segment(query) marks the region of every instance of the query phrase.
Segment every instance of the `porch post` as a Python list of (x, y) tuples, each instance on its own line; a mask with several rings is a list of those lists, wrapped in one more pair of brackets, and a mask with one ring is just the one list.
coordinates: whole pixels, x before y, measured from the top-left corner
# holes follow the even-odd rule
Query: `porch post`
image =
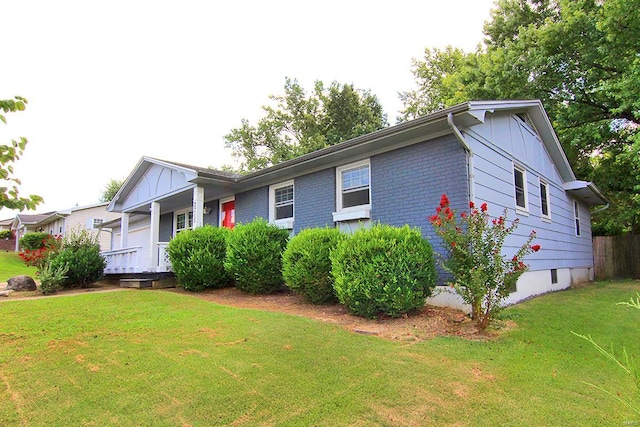
[(204, 198), (204, 188), (200, 186), (196, 186), (193, 191), (193, 228), (202, 227), (203, 225), (203, 220)]
[(124, 249), (128, 247), (128, 240), (129, 218), (129, 213), (123, 213), (121, 217), (121, 228), (120, 245), (120, 249)]
[(152, 202), (151, 205), (150, 233), (150, 259), (152, 271), (154, 271), (157, 269), (159, 260), (158, 249), (157, 244), (159, 240), (160, 207), (160, 202)]

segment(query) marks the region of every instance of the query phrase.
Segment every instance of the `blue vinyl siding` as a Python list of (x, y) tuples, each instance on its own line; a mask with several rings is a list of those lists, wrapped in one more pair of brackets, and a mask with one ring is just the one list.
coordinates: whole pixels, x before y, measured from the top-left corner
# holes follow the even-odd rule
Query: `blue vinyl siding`
[(294, 234), (305, 228), (316, 227), (333, 227), (334, 225), (332, 214), (336, 208), (336, 174), (334, 168), (330, 168), (321, 171), (295, 178), (294, 183), (294, 216), (295, 220), (294, 225)]
[(267, 185), (256, 189), (241, 193), (235, 195), (235, 220), (236, 224), (251, 222), (254, 219), (259, 217), (268, 220), (269, 216), (269, 190)]
[[(592, 266), (593, 262), (589, 210), (586, 206), (580, 204), (582, 234), (579, 238), (575, 234), (573, 211), (573, 199), (564, 190), (562, 186), (563, 181), (539, 138), (535, 137), (530, 128), (511, 115), (488, 115), (486, 123), (474, 126), (465, 130), (465, 136), (474, 153), (474, 181), (475, 199), (477, 203), (488, 202), (490, 216), (497, 217), (507, 208), (509, 221), (516, 218), (513, 172), (514, 164), (526, 169), (528, 213), (519, 215), (520, 223), (514, 234), (505, 243), (506, 252), (512, 254), (533, 229), (538, 233), (535, 242), (542, 246), (542, 251), (528, 256), (527, 261), (533, 271), (555, 268), (572, 268)], [(551, 221), (541, 218), (539, 183), (540, 178), (547, 182), (550, 194), (549, 203)]]

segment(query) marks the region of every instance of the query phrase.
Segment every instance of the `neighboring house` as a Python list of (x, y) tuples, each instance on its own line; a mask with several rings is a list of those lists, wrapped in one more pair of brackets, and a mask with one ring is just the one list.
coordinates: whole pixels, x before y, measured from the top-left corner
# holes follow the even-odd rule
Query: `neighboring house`
[[(590, 208), (608, 203), (593, 183), (576, 180), (541, 103), (528, 101), (481, 101), (464, 103), (420, 118), (347, 141), (247, 175), (239, 176), (219, 171), (145, 157), (136, 166), (108, 207), (108, 211), (122, 213), (122, 219), (105, 225), (112, 228), (112, 251), (106, 252), (108, 274), (165, 272), (170, 269), (165, 250), (167, 242), (180, 231), (206, 224), (229, 227), (261, 217), (295, 233), (307, 227), (335, 226), (347, 232), (377, 222), (400, 226), (407, 224), (421, 228), (423, 236), (430, 240), (436, 251), (443, 252), (440, 240), (427, 220), (434, 212), (442, 194), (447, 193), (454, 209), (467, 210), (470, 201), (489, 204), (491, 216), (498, 217), (506, 207), (509, 219), (520, 218), (520, 226), (506, 242), (505, 251), (514, 252), (534, 228), (542, 250), (528, 257), (530, 271), (523, 275), (509, 301), (514, 302), (535, 294), (565, 288), (576, 282), (592, 280), (593, 272)], [(430, 303), (460, 306), (460, 299), (444, 291)]]
[(5, 230), (9, 230), (11, 229), (11, 225), (13, 222), (14, 218), (7, 218), (9, 219), (1, 220), (0, 221), (0, 231)]
[(109, 204), (105, 202), (81, 207), (74, 207), (66, 210), (33, 215), (23, 214), (17, 214), (10, 228), (16, 232), (16, 252), (18, 249), (19, 239), (25, 234), (29, 232), (43, 232), (54, 235), (60, 235), (64, 237), (70, 230), (81, 228), (89, 230), (98, 235), (98, 240), (103, 251), (110, 248), (111, 239), (110, 230), (101, 228), (104, 222), (120, 218), (120, 213), (109, 212), (105, 209)]

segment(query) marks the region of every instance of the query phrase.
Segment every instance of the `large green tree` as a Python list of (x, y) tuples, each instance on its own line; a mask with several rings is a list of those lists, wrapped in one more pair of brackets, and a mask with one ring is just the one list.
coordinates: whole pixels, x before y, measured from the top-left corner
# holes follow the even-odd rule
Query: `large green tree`
[(368, 91), (357, 89), (352, 85), (334, 82), (327, 86), (322, 81), (316, 81), (312, 93), (308, 95), (297, 81), (286, 78), (284, 88), (284, 95), (273, 95), (269, 97), (276, 106), (262, 106), (266, 115), (254, 125), (244, 118), (239, 128), (232, 129), (225, 137), (225, 146), (231, 150), (234, 157), (240, 161), (240, 172), (251, 172), (300, 156), (379, 129), (387, 126), (386, 116), (377, 97)]
[(470, 99), (495, 99), (538, 98), (542, 100), (575, 171), (580, 178), (596, 181), (613, 203), (609, 210), (594, 216), (594, 232), (599, 234), (640, 233), (640, 165), (636, 157), (640, 149), (640, 37), (640, 0), (499, 0), (484, 28), (485, 40), (475, 52), (466, 53), (457, 49), (427, 50), (423, 59), (414, 62), (413, 71), (418, 88), (400, 95), (404, 102), (401, 121)]
[(110, 202), (120, 189), (125, 181), (123, 180), (110, 179), (110, 180), (104, 188), (100, 200), (102, 202)]
[[(14, 176), (14, 163), (19, 160), (23, 153), (28, 140), (24, 137), (20, 137), (18, 141), (12, 140), (10, 144), (6, 145), (0, 145), (0, 210), (4, 208), (21, 210), (28, 209), (33, 209), (44, 200), (38, 195), (31, 195), (28, 197), (20, 197), (18, 187), (21, 183), (19, 179)], [(7, 123), (4, 113), (22, 111), (26, 108), (27, 100), (16, 95), (13, 99), (4, 100), (0, 100), (0, 108), (3, 114), (0, 114), (0, 119), (3, 123)]]

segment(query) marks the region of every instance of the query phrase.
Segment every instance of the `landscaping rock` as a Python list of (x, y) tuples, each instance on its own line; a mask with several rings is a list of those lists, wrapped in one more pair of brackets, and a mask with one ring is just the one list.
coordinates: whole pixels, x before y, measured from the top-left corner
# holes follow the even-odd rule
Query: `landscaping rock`
[(12, 290), (0, 290), (0, 297), (8, 297), (8, 296), (15, 291)]
[(8, 279), (7, 283), (6, 290), (25, 291), (34, 291), (38, 288), (35, 282), (30, 276), (23, 275), (19, 276), (16, 276)]

